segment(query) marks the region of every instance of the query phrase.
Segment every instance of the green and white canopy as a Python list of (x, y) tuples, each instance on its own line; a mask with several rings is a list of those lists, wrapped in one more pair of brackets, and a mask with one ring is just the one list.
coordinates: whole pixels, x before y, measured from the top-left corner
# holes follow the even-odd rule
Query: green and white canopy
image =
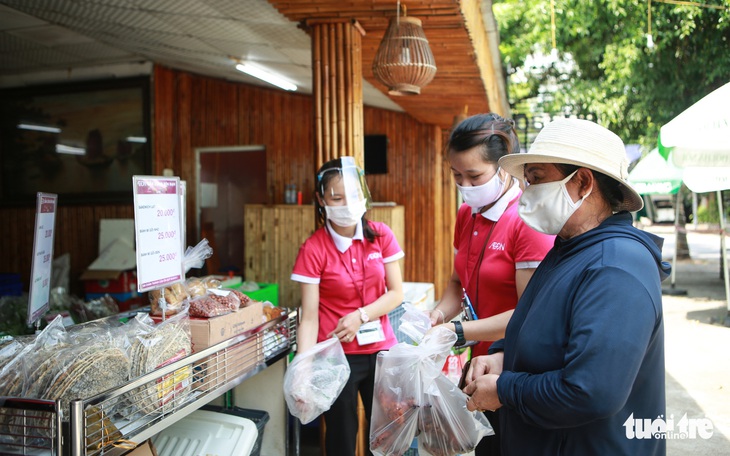
[(659, 150), (655, 148), (639, 161), (629, 174), (629, 182), (638, 193), (643, 195), (660, 194), (677, 194), (682, 183), (683, 174), (681, 169), (677, 167), (670, 161), (666, 160), (660, 155)]

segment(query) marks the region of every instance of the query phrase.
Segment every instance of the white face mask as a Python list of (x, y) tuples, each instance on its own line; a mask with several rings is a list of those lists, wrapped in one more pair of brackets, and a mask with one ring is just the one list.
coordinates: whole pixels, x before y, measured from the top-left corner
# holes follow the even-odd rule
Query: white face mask
[(499, 167), (494, 176), (487, 182), (478, 186), (464, 187), (457, 184), (457, 187), (460, 192), (465, 203), (474, 209), (479, 209), (487, 205), (495, 202), (501, 195), (504, 188), (505, 182), (499, 178)]
[(343, 228), (354, 226), (358, 223), (367, 210), (366, 205), (366, 200), (361, 200), (342, 206), (325, 206), (326, 215), (328, 220), (332, 223)]
[(523, 221), (531, 228), (541, 233), (556, 235), (560, 232), (567, 221), (589, 195), (590, 191), (578, 201), (574, 203), (571, 198), (566, 187), (567, 182), (576, 174), (577, 170), (561, 181), (550, 182), (542, 184), (530, 185), (526, 187), (519, 201), (518, 212)]

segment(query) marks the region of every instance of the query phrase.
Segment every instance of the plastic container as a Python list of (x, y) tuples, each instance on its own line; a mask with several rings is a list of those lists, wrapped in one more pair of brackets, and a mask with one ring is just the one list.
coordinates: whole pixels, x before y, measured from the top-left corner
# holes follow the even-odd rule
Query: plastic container
[(202, 410), (231, 415), (247, 419), (255, 423), (258, 432), (258, 436), (254, 445), (249, 456), (260, 456), (265, 425), (269, 420), (269, 414), (265, 411), (243, 408), (235, 406), (232, 408), (225, 408), (221, 406), (206, 405), (200, 408)]
[(247, 295), (253, 300), (263, 302), (271, 302), (274, 306), (278, 306), (278, 284), (266, 283), (257, 283), (260, 289), (253, 291), (247, 291), (240, 289), (242, 283), (231, 287)]
[(157, 449), (159, 456), (176, 456), (184, 454), (209, 455), (250, 456), (259, 453), (254, 453), (254, 448), (259, 439), (257, 426), (253, 421), (243, 417), (230, 414), (206, 410), (197, 410), (168, 427), (153, 437), (152, 441)]

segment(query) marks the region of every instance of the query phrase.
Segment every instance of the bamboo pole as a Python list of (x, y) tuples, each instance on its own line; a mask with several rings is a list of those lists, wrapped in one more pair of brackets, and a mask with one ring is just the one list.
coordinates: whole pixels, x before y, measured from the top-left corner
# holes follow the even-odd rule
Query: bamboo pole
[(321, 27), (313, 27), (312, 53), (313, 83), (315, 126), (315, 170), (319, 168), (324, 162), (323, 139), (323, 133), (322, 128), (318, 127), (323, 123), (322, 100), (322, 76), (321, 45)]
[(363, 165), (363, 153), (362, 60), (362, 36), (364, 32), (357, 22), (340, 18), (329, 21), (321, 19), (306, 22), (312, 31), (313, 61), (313, 88), (315, 111), (315, 164), (317, 169), (325, 162), (344, 155), (354, 156), (357, 163)]

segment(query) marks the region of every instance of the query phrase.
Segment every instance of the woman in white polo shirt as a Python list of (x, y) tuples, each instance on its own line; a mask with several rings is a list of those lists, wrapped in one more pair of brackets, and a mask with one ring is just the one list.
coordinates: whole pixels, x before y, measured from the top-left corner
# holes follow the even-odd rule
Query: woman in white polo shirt
[(297, 337), (298, 353), (303, 353), (317, 343), (335, 335), (342, 343), (351, 371), (348, 382), (330, 410), (324, 413), (326, 427), (325, 448), (328, 455), (347, 456), (355, 454), (358, 420), (357, 416), (358, 392), (362, 398), (366, 414), (369, 421), (372, 407), (376, 358), (379, 351), (388, 349), (397, 343), (387, 314), (401, 303), (403, 298), (401, 269), (398, 262), (404, 255), (390, 228), (383, 223), (368, 221), (365, 217), (370, 195), (361, 170), (351, 157), (343, 157), (325, 163), (317, 172), (315, 194), (318, 219), (323, 225), (300, 247), (291, 278), (301, 284), (302, 297), (301, 316)]

